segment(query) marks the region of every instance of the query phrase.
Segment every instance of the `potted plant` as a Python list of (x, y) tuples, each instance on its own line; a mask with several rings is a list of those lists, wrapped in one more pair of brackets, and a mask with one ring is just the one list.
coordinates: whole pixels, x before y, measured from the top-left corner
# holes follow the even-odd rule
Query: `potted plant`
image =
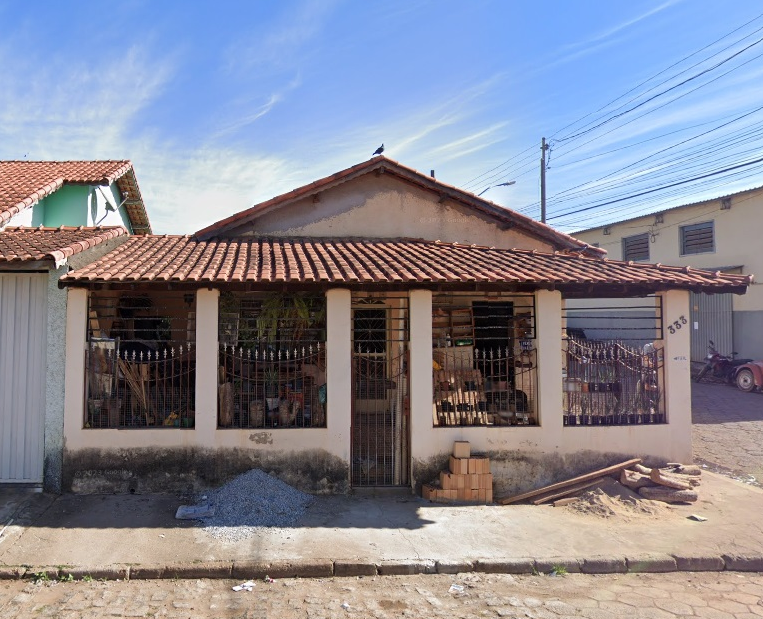
[(264, 373), (264, 382), (265, 398), (269, 412), (278, 409), (280, 399), (279, 394), (279, 383), (278, 385), (279, 373), (275, 367), (268, 367)]

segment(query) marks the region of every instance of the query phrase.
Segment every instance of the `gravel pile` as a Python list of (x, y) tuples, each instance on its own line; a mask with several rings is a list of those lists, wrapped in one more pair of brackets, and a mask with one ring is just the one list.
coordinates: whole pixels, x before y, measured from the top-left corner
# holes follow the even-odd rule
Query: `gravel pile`
[(313, 501), (313, 497), (298, 490), (258, 469), (252, 469), (218, 488), (207, 493), (204, 502), (214, 506), (214, 515), (201, 519), (205, 530), (214, 537), (225, 541), (236, 542), (254, 536), (264, 528), (278, 528), (294, 526)]

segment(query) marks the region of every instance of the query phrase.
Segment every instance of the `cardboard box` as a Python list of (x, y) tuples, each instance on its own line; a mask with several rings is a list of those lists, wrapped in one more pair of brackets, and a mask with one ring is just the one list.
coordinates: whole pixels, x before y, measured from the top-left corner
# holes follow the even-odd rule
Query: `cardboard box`
[(470, 448), (470, 443), (467, 441), (455, 441), (454, 443), (453, 456), (456, 458), (469, 458), (471, 453)]
[(479, 483), (479, 488), (492, 488), (493, 482), (493, 476), (490, 472), (486, 474), (482, 474), (478, 476), (480, 478)]
[(451, 455), (449, 461), (449, 469), (451, 473), (458, 474), (467, 474), (469, 471), (469, 459), (457, 458)]

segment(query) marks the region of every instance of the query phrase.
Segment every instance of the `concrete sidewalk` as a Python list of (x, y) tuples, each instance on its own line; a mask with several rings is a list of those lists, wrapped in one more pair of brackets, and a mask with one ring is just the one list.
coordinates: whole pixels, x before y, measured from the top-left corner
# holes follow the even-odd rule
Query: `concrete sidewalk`
[[(623, 571), (734, 570), (763, 571), (763, 490), (707, 472), (700, 488), (700, 499), (697, 504), (675, 506), (659, 516), (602, 517), (549, 506), (443, 506), (410, 496), (365, 497), (355, 496), (318, 497), (295, 528), (271, 530), (236, 544), (218, 541), (192, 522), (173, 519), (181, 500), (169, 495), (63, 495), (58, 497), (0, 490), (0, 530), (11, 518), (15, 519), (0, 537), (0, 577), (11, 578), (47, 571), (52, 579), (60, 573), (99, 578), (222, 577), (249, 578), (267, 575), (274, 577), (481, 571), (519, 573), (550, 570), (554, 564), (564, 564), (568, 571), (603, 573)], [(692, 513), (707, 517), (705, 523), (687, 519)]]

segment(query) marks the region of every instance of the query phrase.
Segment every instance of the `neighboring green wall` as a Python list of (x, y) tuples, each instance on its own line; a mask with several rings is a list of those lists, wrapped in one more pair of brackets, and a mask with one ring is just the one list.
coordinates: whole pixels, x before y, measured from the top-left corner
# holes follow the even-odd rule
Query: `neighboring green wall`
[(87, 226), (90, 204), (89, 199), (90, 187), (77, 185), (65, 185), (51, 195), (45, 198), (45, 205), (43, 217), (43, 223), (45, 227), (74, 226)]
[(110, 196), (111, 206), (120, 204), (118, 187), (113, 182), (109, 187), (101, 186), (65, 185), (33, 207), (32, 222), (33, 226), (43, 225), (47, 227), (72, 226), (107, 226), (124, 225), (132, 234), (132, 227), (124, 207), (120, 207), (117, 212), (106, 210), (106, 195)]

